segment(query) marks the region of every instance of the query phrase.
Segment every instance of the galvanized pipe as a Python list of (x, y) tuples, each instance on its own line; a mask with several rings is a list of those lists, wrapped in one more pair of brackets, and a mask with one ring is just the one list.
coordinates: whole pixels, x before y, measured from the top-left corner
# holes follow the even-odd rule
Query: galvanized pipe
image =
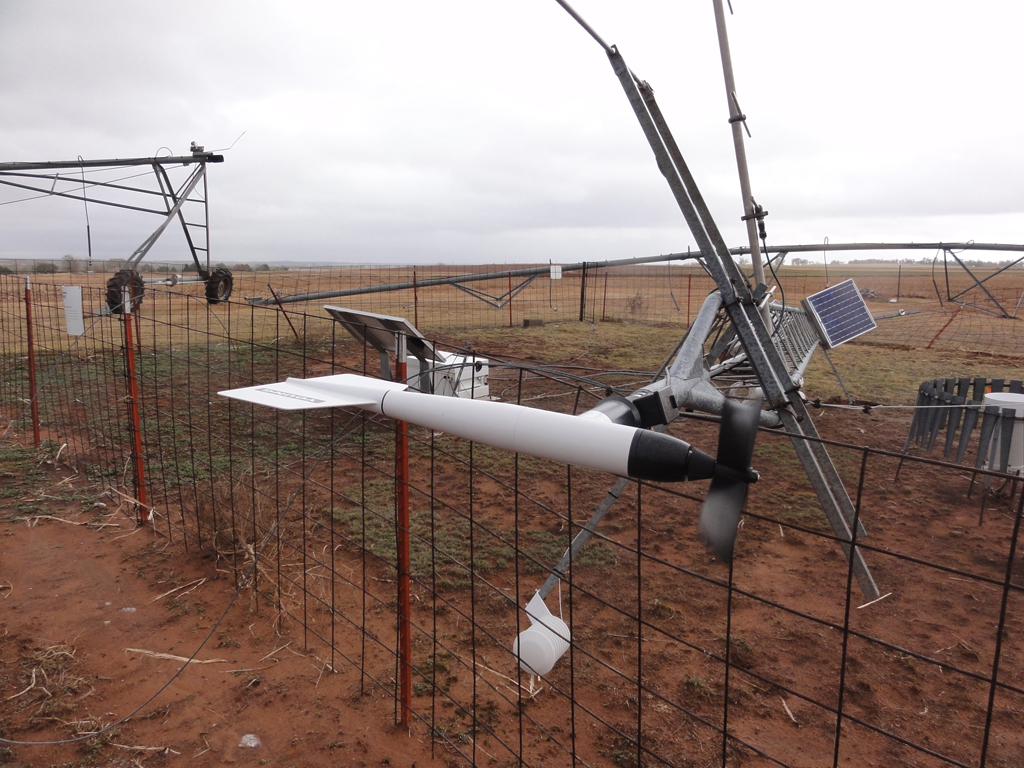
[[(461, 275), (439, 278), (420, 279), (374, 286), (364, 286), (355, 288), (290, 296), (280, 298), (280, 303), (291, 303), (366, 294), (387, 292), (432, 286), (498, 279), (516, 276), (534, 276), (550, 273), (550, 266), (507, 271), (480, 273), (468, 273)], [(667, 254), (657, 256), (562, 265), (562, 271), (579, 271), (598, 268), (627, 266), (640, 264), (679, 260), (696, 259), (699, 253)], [(251, 305), (262, 306), (276, 303), (269, 299), (257, 298), (246, 298)]]
[(219, 163), (224, 161), (224, 156), (209, 153), (195, 155), (120, 159), (56, 161), (28, 162), (16, 162), (0, 163), (0, 172), (34, 170), (106, 167), (119, 167), (149, 165), (188, 165), (194, 163)]
[[(729, 120), (731, 127), (739, 177), (743, 210), (751, 256), (755, 285), (766, 284), (757, 232), (757, 225), (742, 132), (745, 116), (740, 113), (738, 102), (735, 96), (735, 83), (724, 13), (721, 0), (713, 0), (715, 16), (729, 111)], [(759, 310), (767, 328), (771, 331), (771, 321), (769, 309), (765, 306)]]

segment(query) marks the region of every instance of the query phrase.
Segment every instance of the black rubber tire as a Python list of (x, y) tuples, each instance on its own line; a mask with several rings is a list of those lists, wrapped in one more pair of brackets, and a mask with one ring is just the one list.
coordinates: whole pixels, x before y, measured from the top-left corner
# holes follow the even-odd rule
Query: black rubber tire
[(123, 314), (123, 290), (130, 285), (134, 287), (134, 306), (136, 310), (141, 304), (144, 296), (145, 284), (141, 275), (133, 270), (118, 270), (106, 283), (106, 301), (111, 314)]
[(214, 270), (206, 280), (205, 294), (208, 303), (212, 304), (224, 302), (228, 300), (232, 292), (233, 286), (233, 278), (232, 273), (228, 270), (223, 268), (219, 268)]

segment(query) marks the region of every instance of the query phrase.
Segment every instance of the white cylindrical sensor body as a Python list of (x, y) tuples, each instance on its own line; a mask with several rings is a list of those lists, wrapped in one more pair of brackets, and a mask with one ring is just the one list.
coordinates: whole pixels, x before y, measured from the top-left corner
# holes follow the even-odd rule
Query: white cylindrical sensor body
[(391, 390), (384, 394), (380, 409), (384, 415), (500, 448), (570, 464), (576, 464), (623, 476), (628, 476), (629, 454), (637, 428), (511, 404), (435, 396), (403, 390)]

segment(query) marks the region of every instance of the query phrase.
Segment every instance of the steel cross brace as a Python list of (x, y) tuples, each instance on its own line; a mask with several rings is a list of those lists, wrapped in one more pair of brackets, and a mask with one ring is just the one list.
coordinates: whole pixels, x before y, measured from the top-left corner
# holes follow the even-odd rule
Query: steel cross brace
[[(203, 189), (201, 200), (203, 204), (204, 220), (202, 224), (191, 223), (186, 220), (183, 211), (178, 203), (180, 198), (186, 199), (195, 188), (193, 184), (185, 195), (175, 195), (170, 179), (164, 166), (155, 164), (154, 169), (162, 191), (165, 190), (164, 201), (170, 216), (171, 208), (168, 198), (178, 206), (178, 217), (198, 274), (205, 279), (210, 274), (208, 188), (207, 190), (208, 179), (206, 175), (205, 164), (196, 169), (195, 175), (202, 175)], [(192, 236), (190, 227), (196, 227), (202, 230), (204, 246), (197, 246)], [(204, 270), (197, 253), (200, 249), (206, 256), (206, 265)], [(187, 180), (182, 186), (183, 191), (188, 184)], [(135, 268), (133, 263), (130, 268)]]
[(482, 301), (492, 307), (499, 309), (503, 308), (516, 296), (536, 279), (538, 275), (532, 274), (512, 289), (498, 296), (493, 295), (479, 289), (469, 287), (460, 283), (456, 282), (451, 283), (452, 286)]
[[(1021, 261), (1024, 257), (1016, 260), (1011, 264), (980, 280), (958, 257), (955, 252), (947, 248), (943, 252), (952, 257), (969, 276), (973, 280), (974, 284), (952, 296), (947, 295), (949, 301), (955, 302), (962, 296), (975, 287), (980, 288), (1000, 311), (1003, 317), (1008, 318), (1015, 317), (1017, 311), (1012, 315), (1005, 309), (984, 285), (984, 283), (1000, 274)], [(975, 305), (969, 305), (986, 312), (995, 313)]]
[[(133, 270), (149, 251), (175, 217), (180, 217), (180, 221), (185, 232), (197, 270), (201, 269), (187, 225), (181, 212), (182, 207), (201, 180), (205, 179), (205, 164), (199, 164), (186, 181), (176, 196), (170, 185), (169, 178), (166, 182), (168, 186), (164, 199), (166, 205), (168, 196), (175, 202), (173, 206), (168, 205), (168, 210), (163, 222), (136, 249), (129, 258), (125, 260), (125, 266)], [(162, 191), (165, 182), (160, 176), (161, 166), (154, 165)]]
[[(746, 278), (736, 265), (690, 173), (647, 83), (637, 80), (615, 48), (606, 48), (610, 61), (655, 156), (658, 167), (668, 184), (702, 255), (701, 260), (718, 285), (723, 304), (761, 384), (762, 391), (770, 406), (777, 412), (823, 508), (825, 514), (847, 557), (852, 558), (853, 572), (866, 599), (877, 599), (879, 592), (860, 551), (853, 546), (854, 538), (851, 526), (856, 517), (856, 510), (816, 430), (799, 392), (799, 385), (790, 375), (782, 355), (776, 346), (763, 319)], [(858, 525), (857, 538), (866, 535), (862, 525)]]

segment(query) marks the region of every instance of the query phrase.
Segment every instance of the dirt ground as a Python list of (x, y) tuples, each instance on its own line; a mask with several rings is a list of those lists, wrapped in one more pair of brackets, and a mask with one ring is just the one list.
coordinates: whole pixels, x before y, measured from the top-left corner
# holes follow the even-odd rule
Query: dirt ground
[[(73, 739), (129, 717), (107, 732), (70, 743), (35, 746), (0, 744), (0, 766), (219, 766), (432, 766), (431, 747), (420, 738), (402, 736), (390, 703), (371, 693), (361, 694), (358, 674), (332, 674), (330, 660), (304, 648), (302, 634), (277, 628), (273, 611), (254, 609), (251, 598), (228, 605), (235, 588), (230, 576), (218, 573), (211, 562), (165, 547), (165, 540), (144, 528), (138, 529), (111, 498), (61, 464), (48, 463), (35, 451), (4, 450), (0, 483), (4, 497), (0, 513), (0, 736), (9, 740), (39, 742)], [(214, 628), (212, 635), (180, 677), (181, 659), (155, 657), (153, 653), (190, 657)], [(247, 733), (258, 737), (260, 747), (238, 746)]]
[[(396, 727), (394, 705), (344, 661), (325, 656), (323, 643), (307, 643), (301, 626), (279, 623), (277, 614), (246, 592), (231, 606), (235, 576), (133, 524), (126, 507), (49, 455), (5, 446), (0, 462), (0, 738), (22, 741), (83, 740), (57, 746), (0, 745), (0, 764), (15, 766), (248, 765), (297, 766), (358, 765), (427, 766), (453, 763), (441, 744), (432, 747), (421, 724), (409, 736)], [(819, 511), (786, 441), (765, 433), (759, 439), (753, 465), (763, 471), (737, 543), (731, 630), (730, 732), (800, 768), (833, 764), (834, 715), (765, 681), (834, 705), (838, 698), (841, 659), (846, 655), (845, 713), (902, 738), (974, 766), (985, 721), (995, 633), (1004, 604), (1007, 613), (1000, 680), (1024, 689), (1024, 599), (1000, 592), (1015, 508), (1007, 491), (991, 497), (984, 526), (979, 524), (979, 496), (967, 497), (970, 473), (909, 464), (895, 483), (896, 459), (874, 459), (862, 491), (873, 552), (868, 559), (885, 599), (844, 616), (846, 565), (841, 550), (825, 537)], [(595, 601), (579, 600), (572, 633), (583, 662), (574, 681), (562, 664), (546, 684), (566, 690), (625, 733), (641, 716), (621, 681), (643, 649), (643, 680), (649, 690), (714, 723), (725, 704), (723, 670), (693, 647), (725, 654), (723, 597), (699, 581), (680, 578), (678, 568), (721, 581), (727, 571), (695, 542), (697, 503), (646, 491), (644, 524), (638, 531), (636, 510), (627, 499), (605, 519), (625, 548), (640, 542), (652, 559), (635, 581), (623, 565), (613, 581), (601, 565), (575, 569), (575, 584), (629, 610), (641, 605), (645, 622), (642, 649), (629, 622)], [(643, 732), (649, 747), (687, 767), (719, 764), (714, 730), (680, 725), (680, 711), (644, 700)], [(909, 412), (824, 409), (813, 414), (825, 438), (899, 451), (906, 435)], [(847, 724), (839, 763), (844, 766), (941, 765), (863, 727)], [(1024, 696), (999, 692), (995, 701), (988, 766), (1014, 768), (1024, 763)], [(591, 765), (635, 766), (633, 745), (599, 737), (578, 741), (579, 755)], [(936, 368), (908, 380), (962, 374), (1023, 377), (1003, 359), (971, 364), (935, 357)], [(903, 352), (851, 349), (836, 356), (839, 367), (906, 368)], [(502, 638), (514, 637), (515, 613), (499, 600), (481, 600), (476, 618)], [(891, 644), (879, 646), (831, 629), (744, 598), (744, 591)], [(524, 707), (538, 722), (568, 723), (566, 700), (546, 693)], [(591, 510), (607, 489), (607, 477), (582, 474), (572, 480), (578, 508)], [(714, 451), (715, 427), (689, 422), (672, 428), (701, 448)], [(836, 449), (833, 457), (852, 494), (856, 494), (860, 454)], [(531, 765), (569, 764), (535, 732), (527, 756)], [(501, 674), (515, 675), (507, 649), (481, 641), (481, 656)], [(498, 701), (494, 730), (514, 731), (515, 713)], [(729, 765), (772, 765), (767, 759), (736, 751)], [(503, 529), (512, 524), (505, 505), (495, 505), (493, 525)], [(580, 734), (601, 733), (580, 709), (575, 727)], [(935, 658), (976, 677), (954, 674), (913, 654)], [(512, 589), (511, 575), (491, 574), (496, 589)], [(465, 676), (451, 691), (465, 700), (469, 686)], [(427, 625), (426, 601), (416, 607), (418, 624)], [(891, 399), (912, 403), (914, 391), (899, 391)], [(238, 746), (249, 733), (261, 740), (258, 747)], [(440, 626), (461, 638), (450, 614)], [(501, 491), (480, 486), (479, 503)], [(209, 635), (193, 663), (173, 676)], [(605, 674), (600, 662), (617, 667), (621, 675)], [(562, 487), (546, 492), (556, 507)], [(1013, 579), (1024, 579), (1019, 553)], [(464, 585), (451, 593), (464, 600)]]

